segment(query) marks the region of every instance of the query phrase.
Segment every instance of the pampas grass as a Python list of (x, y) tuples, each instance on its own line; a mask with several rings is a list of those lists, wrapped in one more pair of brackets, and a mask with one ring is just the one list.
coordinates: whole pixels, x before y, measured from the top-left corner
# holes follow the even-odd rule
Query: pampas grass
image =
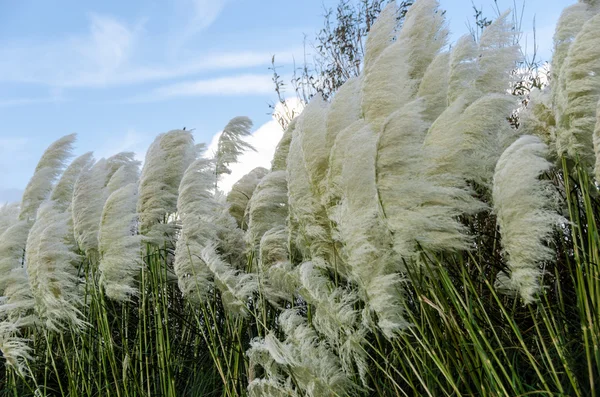
[(135, 211), (137, 201), (138, 187), (136, 183), (130, 183), (112, 192), (106, 201), (101, 216), (99, 232), (99, 252), (100, 258), (99, 269), (101, 274), (100, 283), (105, 289), (107, 296), (118, 301), (124, 301), (139, 294), (135, 279), (141, 267), (141, 239), (137, 232), (137, 215)]
[(215, 177), (213, 173), (214, 164), (211, 160), (203, 159), (198, 159), (190, 165), (183, 176), (179, 190), (179, 195), (177, 207), (182, 223), (181, 233), (176, 245), (174, 269), (179, 281), (179, 286), (184, 295), (194, 300), (201, 300), (208, 299), (212, 285), (209, 269), (201, 258), (202, 249), (217, 240), (216, 232), (212, 226), (211, 222), (217, 209), (212, 197), (211, 189), (214, 185)]
[(103, 206), (108, 196), (108, 193), (105, 187), (108, 177), (109, 170), (105, 159), (102, 159), (97, 162), (88, 170), (81, 173), (74, 187), (72, 203), (72, 214), (73, 228), (77, 244), (82, 251), (89, 253), (98, 249), (98, 233)]
[[(445, 17), (436, 0), (417, 0), (400, 28), (395, 1), (387, 5), (367, 37), (363, 72), (343, 85), (330, 102), (318, 96), (289, 125), (274, 154), (271, 170), (255, 169), (225, 194), (218, 182), (247, 149), (252, 124), (245, 116), (232, 119), (221, 134), (216, 152), (202, 157), (190, 131), (174, 130), (158, 136), (148, 150), (141, 173), (133, 152), (120, 153), (92, 164), (91, 153), (79, 157), (65, 169), (74, 137), (59, 140), (44, 153), (20, 204), (0, 207), (0, 374), (0, 393), (16, 396), (259, 396), (446, 396), (597, 395), (600, 376), (600, 271), (598, 181), (591, 176), (590, 146), (574, 145), (568, 158), (559, 154), (566, 135), (598, 137), (598, 123), (594, 47), (598, 1), (586, 1), (565, 11), (558, 28), (553, 81), (549, 89), (532, 93), (529, 104), (509, 94), (519, 51), (506, 12), (484, 29), (479, 42), (464, 36), (447, 53)], [(508, 123), (516, 113), (520, 123)]]
[(140, 178), (137, 209), (140, 219), (140, 230), (147, 240), (156, 244), (160, 244), (173, 239), (175, 226), (170, 216), (176, 212), (178, 191), (183, 174), (188, 167), (195, 159), (197, 153), (191, 133), (186, 131), (175, 130), (159, 135), (151, 145), (147, 152)]
[(555, 227), (567, 221), (558, 215), (553, 208), (557, 202), (556, 193), (548, 180), (539, 179), (553, 165), (545, 159), (548, 148), (535, 136), (522, 136), (504, 151), (498, 162), (494, 176), (493, 201), (498, 224), (502, 236), (501, 240), (510, 273), (508, 281), (503, 273), (499, 274), (499, 286), (516, 291), (526, 304), (533, 302), (540, 289), (541, 267), (553, 259), (554, 253), (547, 243), (551, 238)]
[(244, 139), (250, 136), (250, 131), (253, 125), (251, 120), (247, 117), (243, 116), (239, 116), (230, 120), (223, 130), (218, 141), (217, 152), (215, 153), (216, 163), (216, 172), (217, 180), (222, 175), (231, 173), (229, 165), (236, 162), (239, 156), (246, 150), (256, 150)]
[(77, 180), (82, 172), (86, 172), (90, 169), (94, 162), (92, 152), (88, 152), (74, 159), (65, 170), (60, 179), (57, 183), (52, 192), (50, 199), (54, 202), (56, 206), (64, 211), (71, 205), (74, 188)]
[(288, 215), (288, 202), (286, 173), (283, 171), (273, 171), (264, 176), (257, 185), (247, 205), (248, 221), (248, 230), (246, 234), (246, 240), (253, 246), (257, 246), (260, 242), (266, 232), (276, 227), (284, 227), (286, 223), (286, 219)]
[(10, 227), (17, 222), (18, 218), (19, 208), (19, 203), (8, 203), (0, 206), (0, 235), (6, 231)]
[(558, 141), (560, 153), (565, 152), (572, 158), (578, 157), (583, 163), (591, 167), (595, 164), (595, 158), (593, 142), (593, 131), (596, 121), (596, 112), (597, 104), (600, 99), (600, 52), (596, 45), (600, 37), (600, 14), (596, 14), (585, 23), (569, 48), (559, 80), (564, 83), (563, 99), (564, 98), (562, 113), (558, 121), (558, 127), (559, 137)]
[(17, 269), (22, 267), (24, 259), (27, 237), (31, 226), (29, 222), (25, 221), (18, 221), (6, 229), (0, 236), (0, 274), (6, 275), (0, 279), (0, 295), (2, 295), (9, 281), (9, 277), (7, 276), (13, 269)]
[(83, 297), (79, 285), (83, 281), (78, 278), (76, 263), (79, 258), (71, 249), (68, 244), (69, 234), (69, 214), (59, 211), (52, 201), (43, 204), (38, 211), (38, 218), (29, 233), (25, 258), (27, 271), (36, 305), (36, 313), (47, 328), (57, 332), (71, 326), (77, 329), (85, 326), (80, 307), (83, 303)]
[(27, 362), (29, 360), (33, 360), (32, 354), (32, 349), (28, 344), (28, 340), (19, 336), (19, 330), (12, 322), (6, 321), (2, 321), (0, 324), (0, 350), (8, 366), (14, 368), (21, 376), (26, 375), (31, 375), (28, 371)]
[(50, 195), (54, 183), (61, 174), (68, 158), (70, 157), (73, 145), (76, 138), (76, 134), (70, 134), (63, 137), (51, 144), (46, 150), (40, 159), (36, 167), (35, 172), (24, 191), (21, 205), (21, 209), (19, 217), (22, 220), (31, 220), (35, 219), (37, 210), (41, 203)]
[(248, 217), (249, 203), (257, 186), (263, 178), (268, 172), (265, 168), (257, 167), (251, 171), (234, 184), (227, 196), (227, 202), (229, 206), (229, 212), (236, 220), (239, 227), (245, 230), (247, 229), (249, 221)]

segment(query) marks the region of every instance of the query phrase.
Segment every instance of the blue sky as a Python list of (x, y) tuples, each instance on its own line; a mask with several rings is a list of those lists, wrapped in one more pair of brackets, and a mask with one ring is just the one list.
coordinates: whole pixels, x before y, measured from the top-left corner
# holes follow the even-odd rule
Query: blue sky
[[(128, 0), (84, 1), (0, 0), (0, 202), (18, 199), (44, 149), (55, 139), (72, 132), (78, 132), (77, 155), (93, 149), (98, 158), (126, 150), (136, 151), (140, 157), (157, 134), (176, 128), (193, 128), (197, 142), (208, 142), (233, 116), (246, 115), (252, 118), (264, 141), (276, 141), (280, 135), (268, 114), (268, 103), (275, 100), (269, 68), (271, 55), (275, 54), (282, 74), (292, 73), (292, 59), (301, 59), (304, 33), (310, 40), (323, 24), (323, 6), (334, 6), (339, 0), (276, 1), (272, 0)], [(531, 22), (535, 14), (540, 58), (548, 59), (551, 55), (553, 29), (561, 10), (576, 0), (527, 0), (523, 21), (523, 43), (532, 46)], [(468, 31), (467, 25), (473, 14), (470, 0), (440, 0), (442, 8), (446, 9), (453, 40)], [(494, 16), (493, 0), (476, 0), (475, 5), (483, 7), (485, 15)], [(498, 0), (501, 10), (512, 6), (513, 0)], [(267, 150), (260, 155), (270, 156)]]

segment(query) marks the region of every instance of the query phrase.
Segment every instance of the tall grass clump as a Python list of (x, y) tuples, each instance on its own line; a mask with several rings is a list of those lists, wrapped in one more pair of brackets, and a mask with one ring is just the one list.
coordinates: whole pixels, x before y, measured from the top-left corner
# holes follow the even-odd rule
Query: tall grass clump
[(159, 135), (149, 148), (142, 167), (130, 152), (95, 161), (89, 152), (68, 163), (75, 141), (71, 134), (51, 144), (42, 157), (20, 203), (0, 206), (0, 394), (4, 396), (346, 396), (592, 396), (600, 393), (600, 271), (598, 148), (600, 126), (597, 48), (600, 9), (597, 2), (582, 1), (565, 9), (557, 26), (550, 84), (533, 90), (527, 100), (512, 90), (522, 57), (510, 13), (502, 13), (478, 37), (464, 36), (449, 48), (446, 17), (436, 0), (417, 0), (400, 24), (396, 2), (390, 1), (368, 33), (361, 74), (346, 81), (329, 101), (318, 94), (288, 126), (275, 152), (270, 169), (256, 168), (224, 193), (221, 180), (249, 145), (252, 123), (247, 117), (235, 117), (223, 128), (215, 153), (203, 153), (190, 131), (175, 130)]

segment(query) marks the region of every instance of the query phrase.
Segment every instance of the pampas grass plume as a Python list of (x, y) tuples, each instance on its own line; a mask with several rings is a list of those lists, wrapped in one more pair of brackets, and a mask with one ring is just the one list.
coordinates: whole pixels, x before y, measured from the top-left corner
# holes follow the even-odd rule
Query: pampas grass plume
[(505, 150), (498, 162), (494, 176), (493, 191), (493, 205), (501, 235), (501, 241), (510, 275), (508, 280), (501, 275), (499, 285), (517, 292), (526, 304), (533, 302), (540, 287), (539, 281), (542, 274), (541, 265), (554, 259), (553, 250), (545, 243), (550, 240), (557, 224), (568, 222), (558, 215), (553, 207), (557, 201), (555, 197), (556, 193), (548, 180), (540, 179), (543, 173), (551, 169), (552, 164), (545, 159), (548, 150), (545, 144), (537, 137), (527, 135), (521, 137)]

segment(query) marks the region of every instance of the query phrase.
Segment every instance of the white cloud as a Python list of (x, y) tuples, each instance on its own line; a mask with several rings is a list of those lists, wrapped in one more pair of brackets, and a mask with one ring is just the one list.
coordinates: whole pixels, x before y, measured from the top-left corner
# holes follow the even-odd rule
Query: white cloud
[(226, 1), (224, 0), (191, 0), (193, 13), (193, 16), (188, 24), (189, 28), (194, 33), (205, 29), (212, 25), (224, 8)]
[(177, 97), (200, 96), (229, 96), (269, 94), (273, 93), (274, 87), (270, 75), (260, 74), (245, 74), (241, 75), (190, 81), (176, 83), (156, 88), (148, 94), (140, 95), (126, 100), (123, 102), (146, 102), (159, 101)]
[(139, 34), (141, 26), (128, 26), (112, 17), (92, 13), (89, 18), (88, 34), (37, 43), (14, 42), (0, 48), (0, 78), (4, 81), (46, 84), (50, 86), (79, 86), (104, 84), (113, 74), (129, 61), (131, 53)]
[(0, 107), (10, 107), (17, 106), (34, 104), (55, 102), (59, 102), (64, 100), (63, 98), (53, 97), (41, 97), (37, 98), (33, 97), (31, 98), (18, 98), (4, 99), (0, 99)]
[[(165, 65), (164, 64), (151, 66), (133, 66), (127, 70), (123, 70), (113, 75), (110, 79), (105, 82), (108, 85), (121, 85), (141, 83), (151, 81), (158, 81), (184, 77), (203, 72), (241, 69), (269, 65), (273, 53), (264, 51), (240, 51), (238, 52), (222, 52), (203, 54), (201, 56), (173, 64)], [(277, 59), (284, 63), (291, 63), (297, 50), (291, 51), (277, 52)]]
[[(87, 32), (38, 42), (24, 41), (5, 41), (0, 48), (0, 82), (39, 84), (53, 88), (82, 88), (116, 86), (179, 78), (207, 71), (238, 69), (269, 65), (273, 54), (277, 54), (278, 62), (291, 63), (294, 57), (302, 53), (302, 48), (298, 47), (282, 51), (278, 49), (254, 51), (248, 50), (235, 52), (231, 51), (203, 52), (186, 50), (185, 54), (177, 49), (187, 40), (214, 23), (226, 4), (226, 0), (182, 0), (169, 5), (178, 11), (176, 20), (182, 27), (173, 33), (174, 37), (158, 38), (149, 34), (148, 29), (160, 26), (164, 36), (164, 20), (141, 19), (127, 23), (108, 15), (90, 14)], [(174, 11), (166, 8), (165, 14)]]

